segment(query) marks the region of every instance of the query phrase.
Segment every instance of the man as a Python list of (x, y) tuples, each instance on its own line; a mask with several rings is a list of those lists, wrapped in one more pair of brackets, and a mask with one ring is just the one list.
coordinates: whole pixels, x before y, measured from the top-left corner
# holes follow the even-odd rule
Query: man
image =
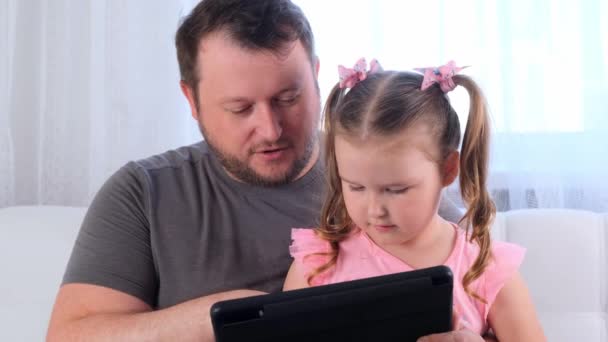
[(180, 26), (176, 38), (182, 90), (205, 138), (203, 142), (126, 165), (111, 177), (96, 195), (81, 227), (52, 315), (48, 336), (49, 341), (94, 340), (193, 340), (214, 341), (208, 308), (216, 301), (280, 290), (291, 259), (288, 254), (290, 227), (316, 227), (322, 200), (323, 176), (318, 135), (320, 100), (317, 78), (319, 67), (309, 24), (300, 9), (287, 0), (205, 0), (196, 7)]

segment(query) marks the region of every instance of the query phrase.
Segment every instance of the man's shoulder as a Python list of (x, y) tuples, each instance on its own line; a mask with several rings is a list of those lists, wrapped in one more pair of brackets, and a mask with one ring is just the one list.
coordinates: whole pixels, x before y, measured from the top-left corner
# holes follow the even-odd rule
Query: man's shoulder
[(148, 172), (151, 172), (164, 169), (179, 169), (185, 167), (189, 167), (202, 162), (207, 162), (210, 153), (206, 143), (203, 141), (193, 144), (184, 146), (171, 150), (129, 163), (128, 164)]
[(127, 163), (113, 174), (106, 183), (109, 187), (117, 186), (125, 188), (131, 188), (135, 187), (140, 189), (152, 187), (170, 187), (175, 185), (187, 183), (192, 184), (198, 182), (217, 178), (213, 176), (209, 177), (210, 173), (216, 174), (215, 168), (210, 166), (213, 162), (207, 144), (203, 141), (190, 145), (184, 146), (155, 155), (142, 159), (131, 161)]

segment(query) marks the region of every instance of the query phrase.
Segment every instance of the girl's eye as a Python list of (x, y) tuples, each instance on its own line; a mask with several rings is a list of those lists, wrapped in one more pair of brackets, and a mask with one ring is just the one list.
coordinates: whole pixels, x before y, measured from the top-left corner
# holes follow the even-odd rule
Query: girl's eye
[(386, 189), (386, 191), (392, 194), (400, 194), (404, 193), (409, 189), (406, 187), (402, 187), (404, 188), (390, 188)]
[(365, 188), (361, 186), (349, 185), (349, 189), (352, 191), (358, 192), (359, 191), (363, 191), (364, 189)]

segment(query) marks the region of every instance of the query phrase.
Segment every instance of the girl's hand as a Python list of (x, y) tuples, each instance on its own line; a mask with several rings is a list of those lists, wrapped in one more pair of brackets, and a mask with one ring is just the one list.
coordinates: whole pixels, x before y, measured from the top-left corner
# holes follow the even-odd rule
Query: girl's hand
[(421, 338), (416, 342), (483, 342), (484, 340), (481, 336), (468, 329), (462, 329), (449, 332), (437, 334), (429, 335)]

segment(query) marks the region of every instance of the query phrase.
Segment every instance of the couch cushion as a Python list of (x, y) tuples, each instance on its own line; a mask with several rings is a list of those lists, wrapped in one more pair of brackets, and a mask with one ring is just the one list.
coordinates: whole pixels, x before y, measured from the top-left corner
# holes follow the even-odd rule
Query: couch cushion
[(586, 211), (554, 209), (536, 209), (506, 212), (499, 214), (493, 228), (493, 234), (495, 238), (517, 243), (527, 248), (527, 255), (522, 265), (521, 272), (527, 283), (549, 341), (596, 341), (605, 340), (607, 328), (606, 321), (607, 266), (606, 257), (607, 235), (607, 216)]
[(2, 280), (0, 284), (0, 321), (3, 327), (0, 331), (0, 341), (40, 341), (44, 340), (52, 306), (79, 228), (87, 208), (37, 206), (35, 207), (12, 207), (0, 209), (0, 270), (2, 270)]
[(564, 313), (560, 312), (542, 312), (540, 315), (540, 321), (545, 330), (547, 341), (554, 342), (591, 341), (607, 341), (606, 330), (606, 316), (604, 313), (590, 312), (586, 313), (568, 312)]

